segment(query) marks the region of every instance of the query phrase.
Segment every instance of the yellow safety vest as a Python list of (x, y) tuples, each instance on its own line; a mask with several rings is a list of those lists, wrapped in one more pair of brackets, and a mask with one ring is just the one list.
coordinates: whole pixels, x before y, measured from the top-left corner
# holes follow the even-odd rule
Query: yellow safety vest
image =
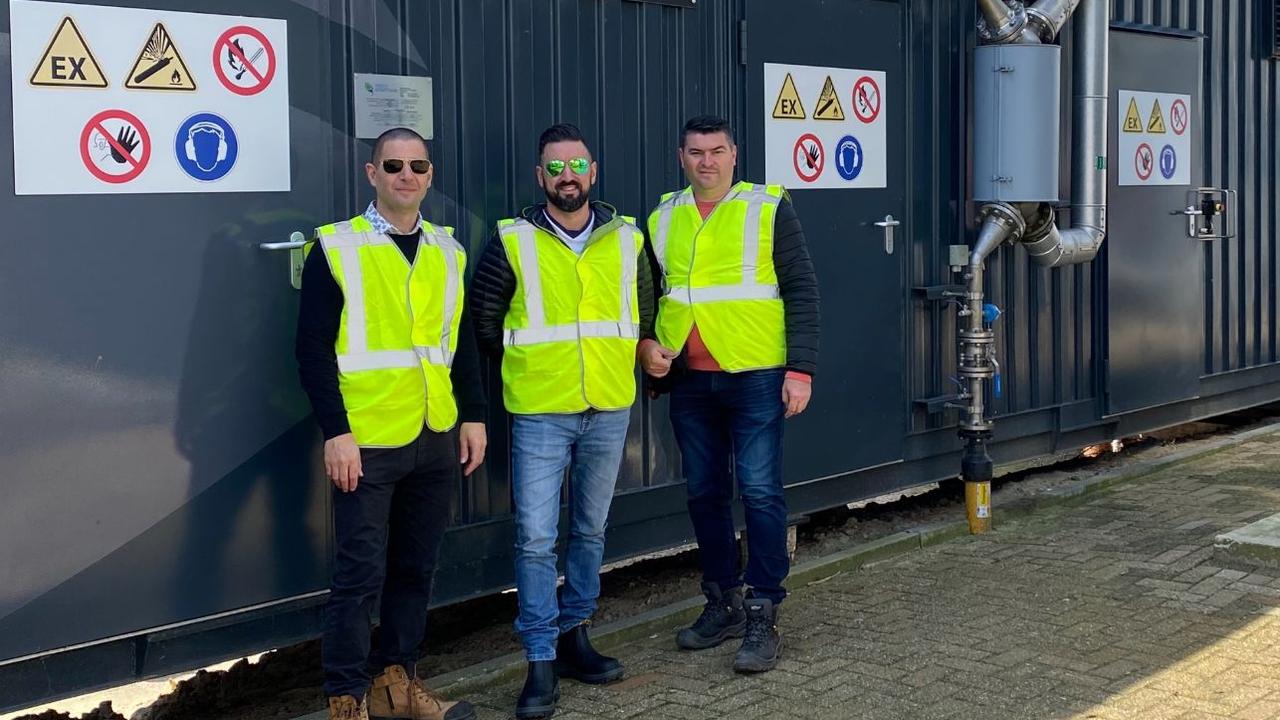
[(452, 238), (452, 229), (423, 222), (417, 252), (412, 267), (390, 236), (374, 231), (369, 221), (359, 215), (351, 220), (317, 228), (315, 239), (322, 246), (331, 272), (344, 297), (336, 349), (340, 388), (353, 435), (361, 447), (401, 447), (417, 438), (425, 424), (434, 431), (445, 432), (456, 424), (458, 412), (449, 371), (456, 351), (464, 288), (465, 250)]
[(664, 292), (660, 299), (655, 333), (664, 347), (682, 349), (695, 322), (707, 348), (723, 370), (733, 372), (780, 367), (786, 364), (785, 317), (773, 261), (774, 217), (785, 191), (782, 186), (739, 182), (703, 222), (691, 188), (665, 195), (647, 220), (654, 250), (664, 274)]
[(518, 283), (504, 319), (504, 347), (502, 370), (505, 407), (513, 414), (576, 413), (589, 409), (612, 410), (630, 407), (635, 399), (635, 352), (639, 331), (636, 265), (643, 250), (643, 237), (632, 218), (616, 216), (608, 224), (595, 228), (580, 256), (554, 235), (523, 219), (505, 219), (498, 224), (500, 238)]

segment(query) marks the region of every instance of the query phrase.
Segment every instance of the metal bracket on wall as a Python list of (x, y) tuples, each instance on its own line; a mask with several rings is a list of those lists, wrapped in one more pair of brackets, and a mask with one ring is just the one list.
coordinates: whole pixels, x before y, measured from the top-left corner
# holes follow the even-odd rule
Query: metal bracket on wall
[(964, 401), (967, 397), (960, 394), (951, 394), (925, 398), (916, 399), (912, 401), (913, 406), (924, 411), (928, 414), (934, 414), (942, 412), (948, 409), (965, 408)]
[(948, 301), (957, 298), (963, 297), (966, 291), (966, 286), (958, 284), (951, 284), (947, 285), (917, 286), (912, 288), (913, 294), (926, 300), (935, 302)]
[(655, 4), (686, 8), (693, 8), (697, 5), (697, 0), (624, 0), (629, 2)]

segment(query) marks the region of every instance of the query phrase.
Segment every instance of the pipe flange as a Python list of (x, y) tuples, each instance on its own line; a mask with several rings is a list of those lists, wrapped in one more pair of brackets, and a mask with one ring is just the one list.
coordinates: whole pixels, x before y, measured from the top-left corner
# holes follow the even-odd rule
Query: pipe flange
[(978, 218), (981, 223), (994, 222), (1007, 230), (1010, 238), (1015, 240), (1022, 237), (1026, 229), (1026, 221), (1018, 210), (1008, 203), (1000, 202), (991, 202), (983, 205), (978, 212)]
[(1031, 217), (1026, 220), (1026, 228), (1020, 242), (1027, 243), (1034, 243), (1047, 237), (1054, 228), (1056, 221), (1056, 214), (1052, 206), (1047, 203), (1041, 203), (1037, 207)]
[[(1051, 17), (1035, 6), (1027, 9), (1027, 24), (1029, 29), (1036, 34), (1043, 44), (1051, 44), (1057, 35), (1059, 29), (1066, 20), (1066, 13), (1062, 11), (1060, 19)], [(1059, 11), (1065, 6), (1058, 6)]]
[(979, 16), (977, 28), (980, 39), (986, 44), (1002, 44), (1016, 42), (1028, 23), (1028, 14), (1024, 5), (1017, 0), (1007, 0), (1006, 4), (1010, 12), (1006, 17), (1005, 23), (993, 28), (989, 25), (985, 16)]

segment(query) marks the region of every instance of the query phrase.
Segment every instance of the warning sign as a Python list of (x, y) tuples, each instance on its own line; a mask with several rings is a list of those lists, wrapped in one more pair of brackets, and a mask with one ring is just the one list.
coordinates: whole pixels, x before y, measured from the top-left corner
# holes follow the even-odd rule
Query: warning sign
[(1154, 156), (1153, 151), (1150, 145), (1144, 142), (1139, 145), (1135, 153), (1135, 170), (1138, 178), (1144, 181), (1150, 178), (1154, 165)]
[(810, 183), (816, 181), (822, 173), (825, 166), (825, 150), (820, 140), (814, 134), (806, 133), (796, 141), (793, 151), (793, 162), (797, 177), (805, 182)]
[(1131, 133), (1139, 133), (1143, 132), (1143, 126), (1141, 116), (1138, 109), (1136, 98), (1130, 98), (1122, 128), (1124, 132)]
[(1146, 129), (1147, 133), (1160, 134), (1166, 133), (1166, 129), (1158, 97), (1154, 102), (1149, 118)]
[(806, 115), (794, 82), (792, 75), (788, 73), (782, 85), (773, 109), (772, 117), (776, 119), (805, 119)]
[(68, 15), (64, 17), (44, 51), (29, 80), (31, 85), (45, 87), (79, 87), (104, 88), (108, 86), (107, 79), (72, 17)]
[(94, 115), (83, 128), (80, 140), (80, 154), (84, 165), (93, 176), (104, 182), (115, 184), (126, 183), (136, 178), (146, 169), (151, 153), (151, 140), (147, 129), (137, 117), (124, 110), (110, 109)]
[(898, 112), (889, 101), (895, 86), (883, 70), (771, 63), (764, 63), (757, 110), (764, 119), (764, 182), (784, 185), (796, 191), (814, 189), (851, 191), (887, 187), (891, 165), (906, 162), (902, 146), (889, 148), (890, 112)]
[(1191, 95), (1183, 94), (1117, 89), (1116, 108), (1126, 110), (1123, 115), (1117, 112), (1116, 145), (1118, 156), (1126, 160), (1117, 164), (1117, 183), (1121, 186), (1190, 186), (1192, 182), (1192, 155), (1189, 107)]
[(157, 23), (147, 39), (126, 79), (125, 87), (133, 89), (186, 91), (193, 91), (197, 89), (195, 81), (180, 54), (170, 35), (162, 23)]
[(1186, 103), (1181, 99), (1177, 99), (1171, 106), (1170, 112), (1172, 129), (1175, 135), (1183, 135), (1186, 130), (1188, 122), (1188, 113)]
[(276, 55), (271, 43), (263, 33), (253, 27), (241, 25), (230, 28), (220, 35), (214, 45), (213, 62), (218, 79), (229, 91), (242, 96), (252, 96), (264, 91), (270, 84), (276, 72)]
[(841, 121), (845, 120), (845, 115), (832, 79), (830, 75), (828, 75), (815, 107), (814, 114), (814, 120), (826, 120)]
[[(5, 0), (0, 6), (8, 24), (0, 32), (1, 56), (14, 59), (5, 70), (11, 81), (11, 136), (3, 153), (12, 159), (13, 193), (18, 196), (289, 192), (293, 172), (305, 171), (319, 160), (291, 158), (289, 82), (289, 22), (283, 19), (162, 10), (88, 0), (86, 4), (49, 0)], [(209, 61), (226, 30), (243, 27), (254, 29), (227, 37), (217, 58), (230, 83), (255, 94), (245, 99), (222, 87)], [(245, 59), (226, 57), (237, 41)]]
[(879, 87), (874, 78), (863, 75), (855, 84), (853, 91), (854, 112), (858, 119), (864, 123), (872, 123), (879, 116), (882, 101)]

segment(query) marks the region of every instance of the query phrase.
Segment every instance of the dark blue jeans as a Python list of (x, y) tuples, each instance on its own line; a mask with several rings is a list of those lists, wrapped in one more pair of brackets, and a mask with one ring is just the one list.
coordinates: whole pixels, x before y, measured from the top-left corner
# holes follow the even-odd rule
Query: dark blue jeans
[[(671, 393), (671, 418), (682, 459), (682, 470), (687, 482), (688, 506), (700, 552), (704, 580), (725, 589), (747, 584), (751, 595), (780, 603), (787, 594), (782, 584), (790, 569), (786, 546), (787, 512), (782, 480), (782, 446), (785, 409), (781, 397), (785, 370), (773, 369), (738, 373), (691, 371), (676, 380)], [(739, 561), (731, 506), (735, 478), (745, 513), (748, 544), (748, 562), (744, 579)]]
[[(360, 449), (363, 474), (354, 493), (333, 492), (335, 558), (328, 601), (325, 609), (322, 654), (325, 696), (364, 696), (372, 675), (395, 663), (412, 669), (424, 638), (429, 600), (439, 547), (449, 519), (451, 500), (460, 478), (457, 432), (438, 433), (425, 429), (412, 444), (394, 449)], [(371, 658), (371, 613), (380, 600), (377, 650)]]

